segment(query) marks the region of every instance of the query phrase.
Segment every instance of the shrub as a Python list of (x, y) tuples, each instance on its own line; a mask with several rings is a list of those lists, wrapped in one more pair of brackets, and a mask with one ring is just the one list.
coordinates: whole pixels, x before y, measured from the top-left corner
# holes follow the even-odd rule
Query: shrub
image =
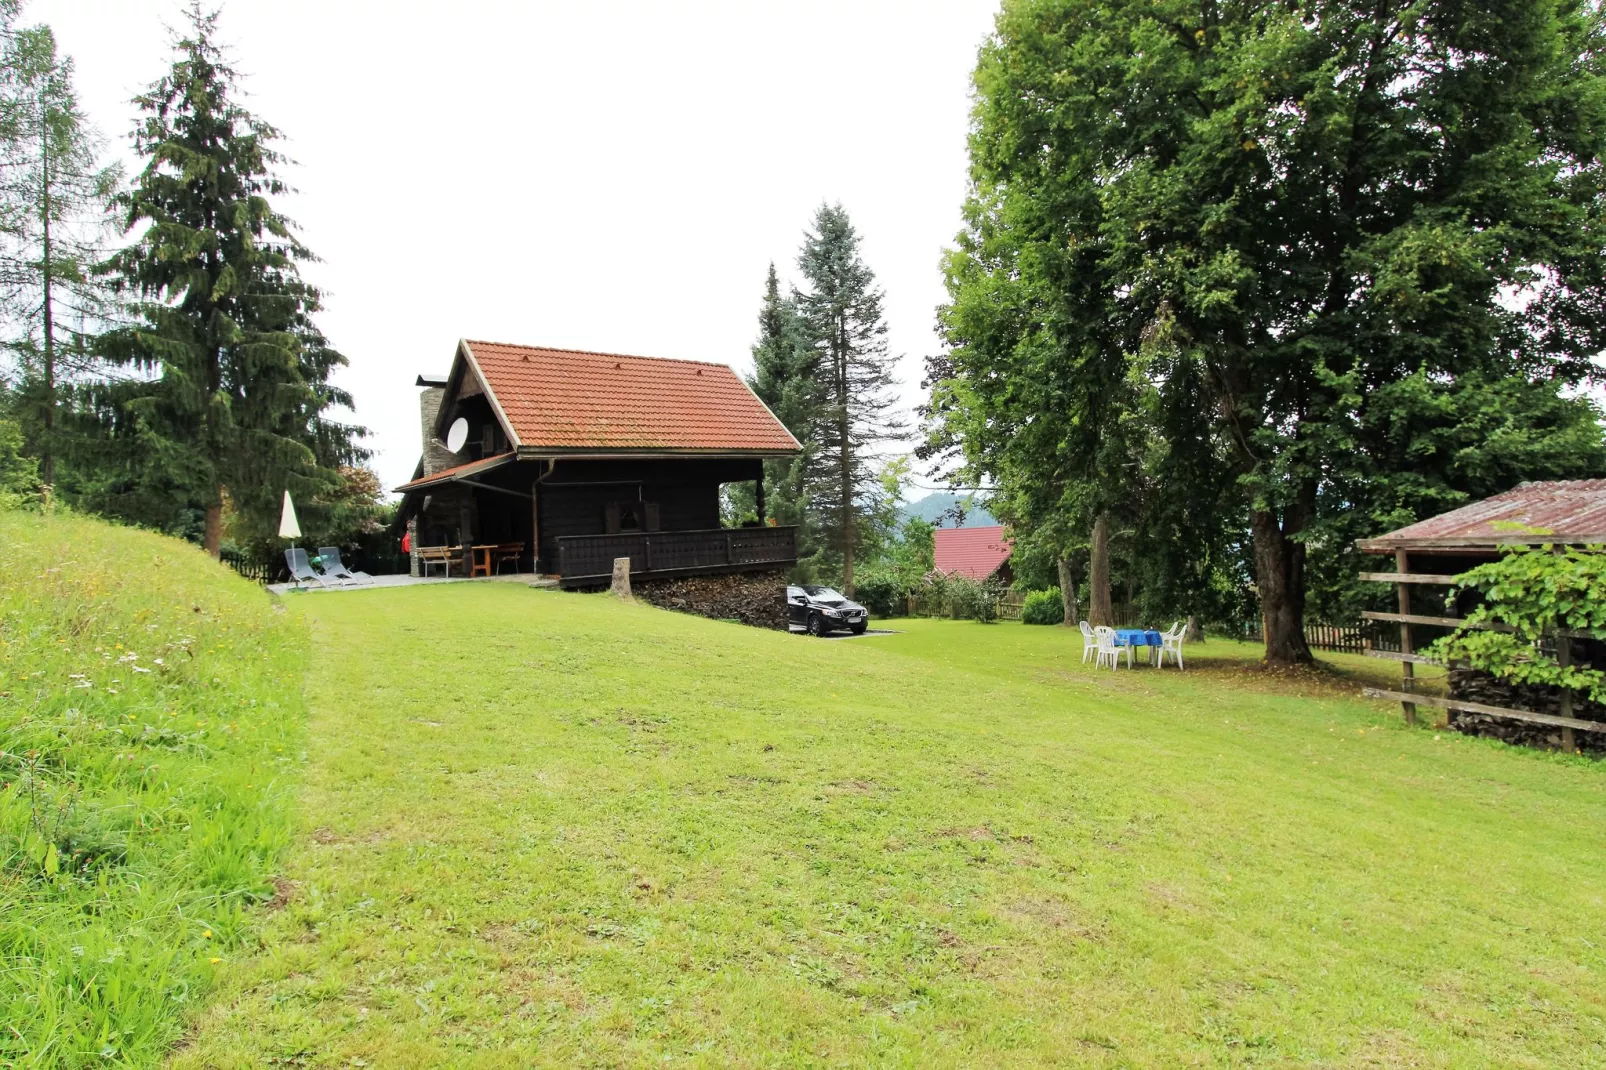
[(984, 623), (996, 622), (997, 617), (997, 602), (1003, 591), (1002, 585), (995, 580), (990, 579), (979, 583), (961, 575), (949, 575), (945, 582), (947, 602), (951, 615), (958, 618), (975, 620)]
[(906, 592), (896, 576), (884, 573), (871, 573), (855, 584), (855, 599), (867, 609), (872, 616), (883, 618), (893, 616), (902, 609), (901, 602)]
[[(1564, 665), (1543, 650), (1542, 641), (1563, 630), (1580, 631), (1606, 639), (1606, 554), (1598, 547), (1557, 553), (1547, 546), (1538, 549), (1508, 552), (1497, 561), (1476, 567), (1460, 576), (1446, 603), (1452, 612), (1462, 591), (1478, 591), (1485, 601), (1466, 616), (1466, 625), (1428, 647), (1428, 655), (1444, 661), (1463, 661), (1474, 668), (1519, 684), (1564, 687), (1584, 692), (1594, 702), (1606, 702), (1606, 672), (1590, 666)], [(1469, 625), (1492, 624), (1510, 627), (1511, 631), (1474, 630)]]
[(1021, 619), (1024, 624), (1057, 625), (1064, 622), (1064, 605), (1060, 589), (1056, 586), (1044, 590), (1032, 591), (1027, 594), (1022, 607)]

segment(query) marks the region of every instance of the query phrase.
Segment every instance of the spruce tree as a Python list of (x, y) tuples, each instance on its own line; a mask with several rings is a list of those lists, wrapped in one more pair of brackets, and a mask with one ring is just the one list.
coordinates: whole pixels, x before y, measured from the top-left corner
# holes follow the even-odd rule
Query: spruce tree
[(821, 204), (800, 253), (797, 265), (809, 288), (795, 299), (818, 358), (815, 380), (821, 397), (817, 436), (819, 463), (809, 475), (810, 501), (820, 521), (827, 550), (840, 558), (842, 586), (852, 594), (855, 551), (881, 489), (874, 453), (877, 444), (902, 438), (903, 423), (895, 417), (893, 358), (888, 354), (882, 302), (883, 294), (860, 254), (860, 239), (842, 205)]
[(113, 359), (160, 375), (133, 384), (111, 398), (110, 412), (121, 441), (139, 446), (137, 457), (122, 452), (123, 478), (106, 502), (125, 501), (136, 516), (194, 507), (204, 515), (203, 544), (214, 555), (220, 550), (224, 501), (232, 502), (248, 532), (269, 531), (284, 489), (307, 502), (338, 487), (337, 462), (362, 456), (352, 440), (359, 432), (325, 418), (328, 407), (349, 401), (329, 384), (329, 374), (345, 362), (312, 325), (321, 294), (300, 277), (298, 265), (313, 258), (271, 200), (289, 191), (274, 170), (285, 161), (274, 147), (280, 133), (238, 104), (239, 80), (216, 42), (216, 16), (193, 6), (171, 70), (135, 101), (144, 114), (133, 140), (146, 165), (117, 203), (134, 242), (107, 262), (116, 287), (136, 298), (140, 324), (108, 334), (104, 349)]
[(72, 62), (57, 55), (55, 38), (47, 26), (20, 30), (11, 40), (5, 90), (9, 134), (4, 170), (0, 172), (0, 195), (12, 211), (5, 271), (11, 282), (10, 336), (5, 339), (19, 373), (17, 409), (30, 453), (38, 458), (41, 481), (48, 489), (56, 483), (65, 392), (98, 369), (91, 341), (111, 308), (107, 286), (92, 270), (104, 254), (105, 214), (120, 177), (116, 167), (100, 165), (101, 143), (78, 106), (72, 82)]
[(819, 358), (794, 298), (782, 294), (774, 263), (770, 263), (759, 319), (760, 335), (752, 350), (755, 372), (750, 384), (755, 392), (799, 442), (804, 452), (794, 458), (765, 461), (766, 512), (779, 523), (799, 526), (799, 558), (808, 558), (816, 552), (816, 533), (806, 509), (810, 471), (819, 466), (818, 434), (823, 402), (818, 375)]

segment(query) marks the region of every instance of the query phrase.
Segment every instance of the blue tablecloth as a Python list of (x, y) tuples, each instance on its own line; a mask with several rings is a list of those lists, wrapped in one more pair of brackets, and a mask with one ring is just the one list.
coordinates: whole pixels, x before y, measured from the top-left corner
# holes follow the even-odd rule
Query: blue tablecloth
[(1149, 646), (1158, 647), (1162, 645), (1161, 633), (1155, 630), (1133, 629), (1117, 629), (1115, 635), (1115, 642), (1117, 646)]

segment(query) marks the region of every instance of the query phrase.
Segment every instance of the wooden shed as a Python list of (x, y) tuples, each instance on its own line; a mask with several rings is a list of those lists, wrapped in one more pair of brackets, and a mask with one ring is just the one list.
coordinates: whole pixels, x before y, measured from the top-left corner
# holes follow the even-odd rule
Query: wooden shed
[[(1434, 662), (1416, 651), (1462, 624), (1463, 608), (1445, 609), (1446, 598), (1458, 575), (1514, 547), (1606, 545), (1606, 479), (1525, 483), (1504, 493), (1357, 544), (1365, 552), (1394, 558), (1394, 571), (1364, 572), (1360, 578), (1396, 586), (1397, 611), (1362, 613), (1366, 619), (1399, 625), (1399, 650), (1382, 649), (1368, 643), (1367, 655), (1400, 662), (1402, 675), (1399, 691), (1366, 688), (1368, 696), (1400, 700), (1407, 722), (1415, 722), (1419, 704), (1486, 718), (1557, 729), (1556, 742), (1566, 750), (1576, 749), (1578, 732), (1606, 733), (1606, 719), (1595, 719), (1598, 709), (1584, 709), (1581, 697), (1560, 688), (1554, 696), (1534, 695), (1534, 689), (1511, 689), (1516, 693), (1527, 692), (1532, 705), (1554, 702), (1555, 712), (1475, 701), (1452, 693), (1447, 699), (1417, 691), (1414, 665)], [(1564, 632), (1556, 636), (1556, 657), (1564, 664), (1598, 654), (1599, 643), (1586, 633)]]

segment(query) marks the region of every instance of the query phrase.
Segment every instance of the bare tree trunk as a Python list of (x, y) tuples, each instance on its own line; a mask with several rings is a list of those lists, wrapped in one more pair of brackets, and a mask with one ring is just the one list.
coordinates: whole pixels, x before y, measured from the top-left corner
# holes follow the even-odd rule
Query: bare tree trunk
[(206, 506), (203, 545), (206, 552), (215, 559), (220, 558), (221, 536), (222, 488), (217, 488), (217, 499)]
[(1196, 615), (1188, 615), (1186, 623), (1185, 640), (1190, 643), (1204, 643), (1204, 633)]
[(1107, 513), (1099, 513), (1093, 528), (1090, 568), (1090, 606), (1088, 620), (1095, 626), (1115, 626), (1110, 585), (1109, 526)]
[(1256, 510), (1252, 517), (1256, 579), (1264, 623), (1265, 663), (1275, 665), (1311, 664), (1313, 659), (1303, 633), (1304, 587), (1303, 583), (1304, 545), (1290, 537), (1299, 529), (1285, 530), (1273, 512)]
[(1077, 600), (1071, 561), (1069, 555), (1060, 557), (1057, 563), (1059, 580), (1064, 610), (1063, 626), (1075, 627), (1079, 624)]
[[(47, 499), (51, 493), (55, 482), (56, 369), (53, 314), (53, 248), (51, 226), (52, 213), (49, 144), (49, 123), (42, 121), (41, 126), (41, 258), (44, 397), (41, 473)], [(43, 118), (43, 104), (41, 100), (41, 114)]]

